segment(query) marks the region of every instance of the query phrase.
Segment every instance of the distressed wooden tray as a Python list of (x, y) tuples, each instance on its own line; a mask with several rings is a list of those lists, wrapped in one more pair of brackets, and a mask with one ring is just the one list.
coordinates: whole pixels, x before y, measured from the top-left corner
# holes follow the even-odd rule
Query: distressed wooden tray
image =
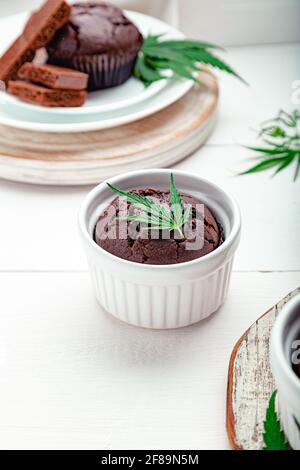
[(45, 133), (20, 130), (0, 125), (0, 177), (15, 181), (53, 185), (75, 185), (94, 184), (121, 172), (146, 168), (168, 167), (197, 150), (206, 140), (214, 128), (217, 116), (218, 94), (218, 80), (210, 73), (204, 72), (199, 75), (202, 85), (196, 86), (180, 100), (162, 111), (140, 121), (115, 128), (92, 132), (78, 133)]
[(244, 334), (235, 345), (230, 360), (228, 378), (227, 405), (227, 431), (230, 443), (234, 450), (263, 450), (263, 424), (271, 394), (276, 389), (269, 361), (269, 344), (270, 334), (277, 316), (288, 301), (300, 292), (300, 287), (283, 299), (256, 321)]

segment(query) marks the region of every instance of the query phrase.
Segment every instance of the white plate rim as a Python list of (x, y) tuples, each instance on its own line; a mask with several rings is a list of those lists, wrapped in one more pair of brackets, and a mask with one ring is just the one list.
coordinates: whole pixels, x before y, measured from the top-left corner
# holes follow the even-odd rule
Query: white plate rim
[(56, 124), (50, 123), (41, 123), (29, 121), (24, 121), (4, 116), (0, 114), (0, 124), (6, 125), (10, 127), (36, 132), (67, 133), (87, 132), (117, 127), (137, 121), (147, 117), (166, 108), (179, 100), (189, 92), (194, 85), (193, 81), (186, 80), (183, 82), (171, 82), (164, 90), (170, 90), (170, 88), (178, 88), (177, 93), (172, 93), (166, 98), (162, 97), (159, 101), (160, 94), (156, 95), (157, 102), (151, 106), (149, 104), (148, 108), (140, 111), (134, 111), (130, 114), (126, 113), (123, 117), (112, 117), (104, 120), (76, 123), (78, 122)]
[(31, 112), (43, 114), (43, 115), (48, 114), (60, 116), (76, 115), (81, 116), (91, 115), (110, 112), (118, 110), (122, 110), (129, 106), (143, 102), (159, 93), (167, 84), (167, 80), (162, 80), (161, 82), (157, 82), (152, 85), (141, 95), (137, 95), (136, 98), (131, 100), (131, 102), (127, 99), (122, 100), (111, 105), (102, 105), (86, 107), (72, 108), (66, 108), (60, 107), (52, 108), (48, 108), (24, 102), (14, 96), (0, 90), (0, 100), (3, 104), (7, 104), (27, 110)]

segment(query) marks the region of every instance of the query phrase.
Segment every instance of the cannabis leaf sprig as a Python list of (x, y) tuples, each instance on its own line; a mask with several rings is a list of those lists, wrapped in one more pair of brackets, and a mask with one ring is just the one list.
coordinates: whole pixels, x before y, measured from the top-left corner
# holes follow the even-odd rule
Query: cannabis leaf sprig
[(255, 173), (273, 168), (275, 168), (274, 176), (292, 164), (296, 164), (294, 179), (295, 182), (300, 172), (300, 133), (299, 129), (300, 123), (300, 114), (298, 110), (288, 113), (281, 109), (275, 119), (269, 120), (262, 124), (261, 129), (258, 135), (266, 146), (252, 147), (245, 147), (260, 154), (257, 158), (261, 161), (242, 173), (242, 175)]
[(283, 431), (281, 429), (280, 421), (279, 421), (275, 407), (277, 392), (275, 391), (272, 395), (266, 414), (266, 419), (264, 423), (264, 432), (263, 436), (265, 445), (263, 450), (269, 451), (280, 450), (282, 451), (291, 450), (290, 444), (288, 442)]
[(137, 60), (134, 72), (134, 76), (143, 82), (147, 87), (153, 83), (166, 78), (166, 71), (172, 71), (175, 77), (182, 77), (199, 83), (196, 73), (202, 70), (200, 64), (206, 64), (235, 76), (246, 83), (230, 66), (216, 56), (211, 50), (223, 48), (211, 43), (200, 41), (183, 39), (181, 40), (162, 40), (163, 35), (150, 35), (145, 40)]
[(145, 224), (152, 229), (157, 230), (165, 230), (174, 231), (179, 234), (180, 238), (184, 238), (183, 227), (188, 221), (190, 216), (190, 207), (184, 208), (181, 197), (176, 187), (173, 174), (170, 175), (170, 211), (163, 205), (155, 202), (147, 196), (142, 196), (132, 192), (125, 192), (115, 187), (109, 183), (107, 183), (108, 187), (115, 193), (127, 199), (128, 202), (141, 211), (140, 213), (127, 215), (127, 220)]

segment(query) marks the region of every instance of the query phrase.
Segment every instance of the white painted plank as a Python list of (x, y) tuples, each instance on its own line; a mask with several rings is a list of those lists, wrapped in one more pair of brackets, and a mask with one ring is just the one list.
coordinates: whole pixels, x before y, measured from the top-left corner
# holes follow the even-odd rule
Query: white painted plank
[(1, 219), (0, 242), (0, 270), (7, 270), (14, 269), (21, 270), (86, 269), (86, 261), (81, 247), (77, 225), (77, 214), (80, 204), (90, 188), (68, 188), (56, 187), (50, 188), (0, 181), (0, 209)]
[(60, 448), (135, 449), (215, 449), (228, 448), (225, 427), (226, 385), (228, 360), (234, 343), (258, 316), (299, 284), (299, 273), (256, 274), (250, 273), (234, 274), (228, 302), (216, 315), (199, 325), (178, 331), (153, 331), (139, 330), (117, 322), (103, 312), (94, 300), (88, 275), (84, 273), (22, 274), (0, 274), (1, 295), (0, 300), (0, 417), (0, 448)]
[(225, 73), (219, 74), (221, 90), (220, 101), (220, 116), (219, 123), (214, 134), (209, 139), (208, 144), (250, 144), (255, 141), (257, 133), (252, 130), (257, 129), (260, 123), (268, 119), (275, 117), (280, 109), (291, 110), (299, 107), (300, 103), (292, 102), (293, 92), (292, 85), (296, 80), (300, 80), (300, 43), (296, 44), (287, 44), (260, 46), (228, 48), (228, 53), (222, 56), (249, 84), (249, 88)]

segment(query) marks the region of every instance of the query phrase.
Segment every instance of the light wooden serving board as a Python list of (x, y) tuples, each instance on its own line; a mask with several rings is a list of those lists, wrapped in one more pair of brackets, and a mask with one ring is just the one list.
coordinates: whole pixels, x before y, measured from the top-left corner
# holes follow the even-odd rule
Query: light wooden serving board
[(263, 450), (263, 424), (270, 398), (276, 387), (273, 379), (269, 359), (269, 345), (270, 335), (275, 321), (285, 304), (300, 292), (300, 287), (287, 296), (267, 312), (252, 325), (239, 340), (233, 350), (230, 361), (228, 377), (227, 406), (227, 431), (231, 446), (235, 450)]
[(201, 86), (196, 85), (188, 94), (176, 103), (162, 111), (140, 121), (116, 128), (93, 132), (69, 134), (32, 132), (0, 125), (0, 177), (11, 180), (38, 184), (75, 185), (96, 183), (121, 172), (136, 169), (166, 167), (191, 154), (202, 145), (212, 131), (216, 122), (218, 98), (218, 86), (216, 78), (210, 73), (205, 72), (200, 74)]

